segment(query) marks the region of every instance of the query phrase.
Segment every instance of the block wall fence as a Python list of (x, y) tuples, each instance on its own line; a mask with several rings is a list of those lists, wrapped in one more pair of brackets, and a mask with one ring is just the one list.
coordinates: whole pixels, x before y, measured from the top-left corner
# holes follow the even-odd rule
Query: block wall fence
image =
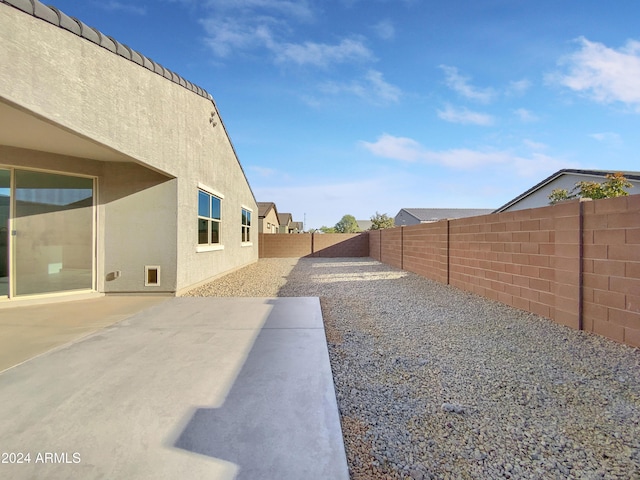
[(259, 258), (290, 257), (369, 257), (369, 241), (367, 233), (352, 234), (269, 234), (259, 233)]
[(430, 223), (369, 232), (369, 255), (379, 261), (467, 291), (549, 318), (558, 323), (599, 334), (634, 347), (640, 347), (640, 194), (626, 197), (588, 201), (570, 201), (553, 206)]

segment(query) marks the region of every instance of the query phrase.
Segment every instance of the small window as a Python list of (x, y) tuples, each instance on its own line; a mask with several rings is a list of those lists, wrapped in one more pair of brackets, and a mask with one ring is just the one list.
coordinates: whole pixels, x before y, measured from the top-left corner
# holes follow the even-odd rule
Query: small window
[(221, 199), (205, 191), (199, 190), (198, 193), (198, 245), (217, 245), (221, 243)]
[(250, 237), (251, 221), (251, 212), (245, 209), (242, 209), (242, 242), (250, 242), (251, 236)]

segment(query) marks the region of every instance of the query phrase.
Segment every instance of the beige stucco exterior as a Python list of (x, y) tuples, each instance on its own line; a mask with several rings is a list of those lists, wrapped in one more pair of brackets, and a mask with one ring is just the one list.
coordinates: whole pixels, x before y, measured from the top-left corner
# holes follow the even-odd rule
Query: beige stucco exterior
[[(256, 202), (213, 101), (86, 39), (0, 2), (0, 168), (24, 168), (96, 177), (96, 242), (95, 289), (99, 292), (161, 292), (174, 294), (231, 270), (256, 261), (258, 256), (257, 225), (253, 225), (253, 243), (241, 243), (241, 208), (248, 209), (257, 220), (258, 212)], [(197, 207), (199, 187), (222, 196), (222, 248), (198, 250)], [(161, 266), (161, 285), (145, 287), (144, 265)]]
[(260, 220), (263, 222), (263, 228), (262, 233), (271, 233), (273, 234), (278, 233), (278, 228), (279, 228), (277, 216), (273, 210), (263, 219)]

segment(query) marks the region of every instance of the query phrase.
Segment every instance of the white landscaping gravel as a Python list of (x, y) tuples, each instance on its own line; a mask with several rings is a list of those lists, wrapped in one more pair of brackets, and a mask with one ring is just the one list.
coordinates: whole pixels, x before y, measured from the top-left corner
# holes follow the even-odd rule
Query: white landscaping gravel
[(365, 258), (265, 259), (187, 293), (192, 296), (319, 296), (321, 302), (350, 470), (352, 479), (500, 479), (640, 479), (640, 351), (598, 336), (557, 325), (548, 320)]

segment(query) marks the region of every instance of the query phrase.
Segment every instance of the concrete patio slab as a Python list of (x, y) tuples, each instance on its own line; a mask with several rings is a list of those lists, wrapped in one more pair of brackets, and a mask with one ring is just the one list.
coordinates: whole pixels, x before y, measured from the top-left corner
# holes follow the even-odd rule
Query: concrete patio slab
[(172, 297), (163, 296), (119, 295), (48, 304), (29, 305), (0, 308), (0, 372), (31, 358), (89, 334), (95, 331), (120, 321), (148, 307), (164, 302)]
[(107, 478), (154, 479), (195, 478), (228, 479), (348, 479), (348, 471), (320, 307), (318, 298), (174, 298), (149, 308), (125, 320), (0, 373), (0, 420), (3, 452), (30, 455), (29, 463), (0, 464), (0, 478), (49, 478), (82, 479)]

